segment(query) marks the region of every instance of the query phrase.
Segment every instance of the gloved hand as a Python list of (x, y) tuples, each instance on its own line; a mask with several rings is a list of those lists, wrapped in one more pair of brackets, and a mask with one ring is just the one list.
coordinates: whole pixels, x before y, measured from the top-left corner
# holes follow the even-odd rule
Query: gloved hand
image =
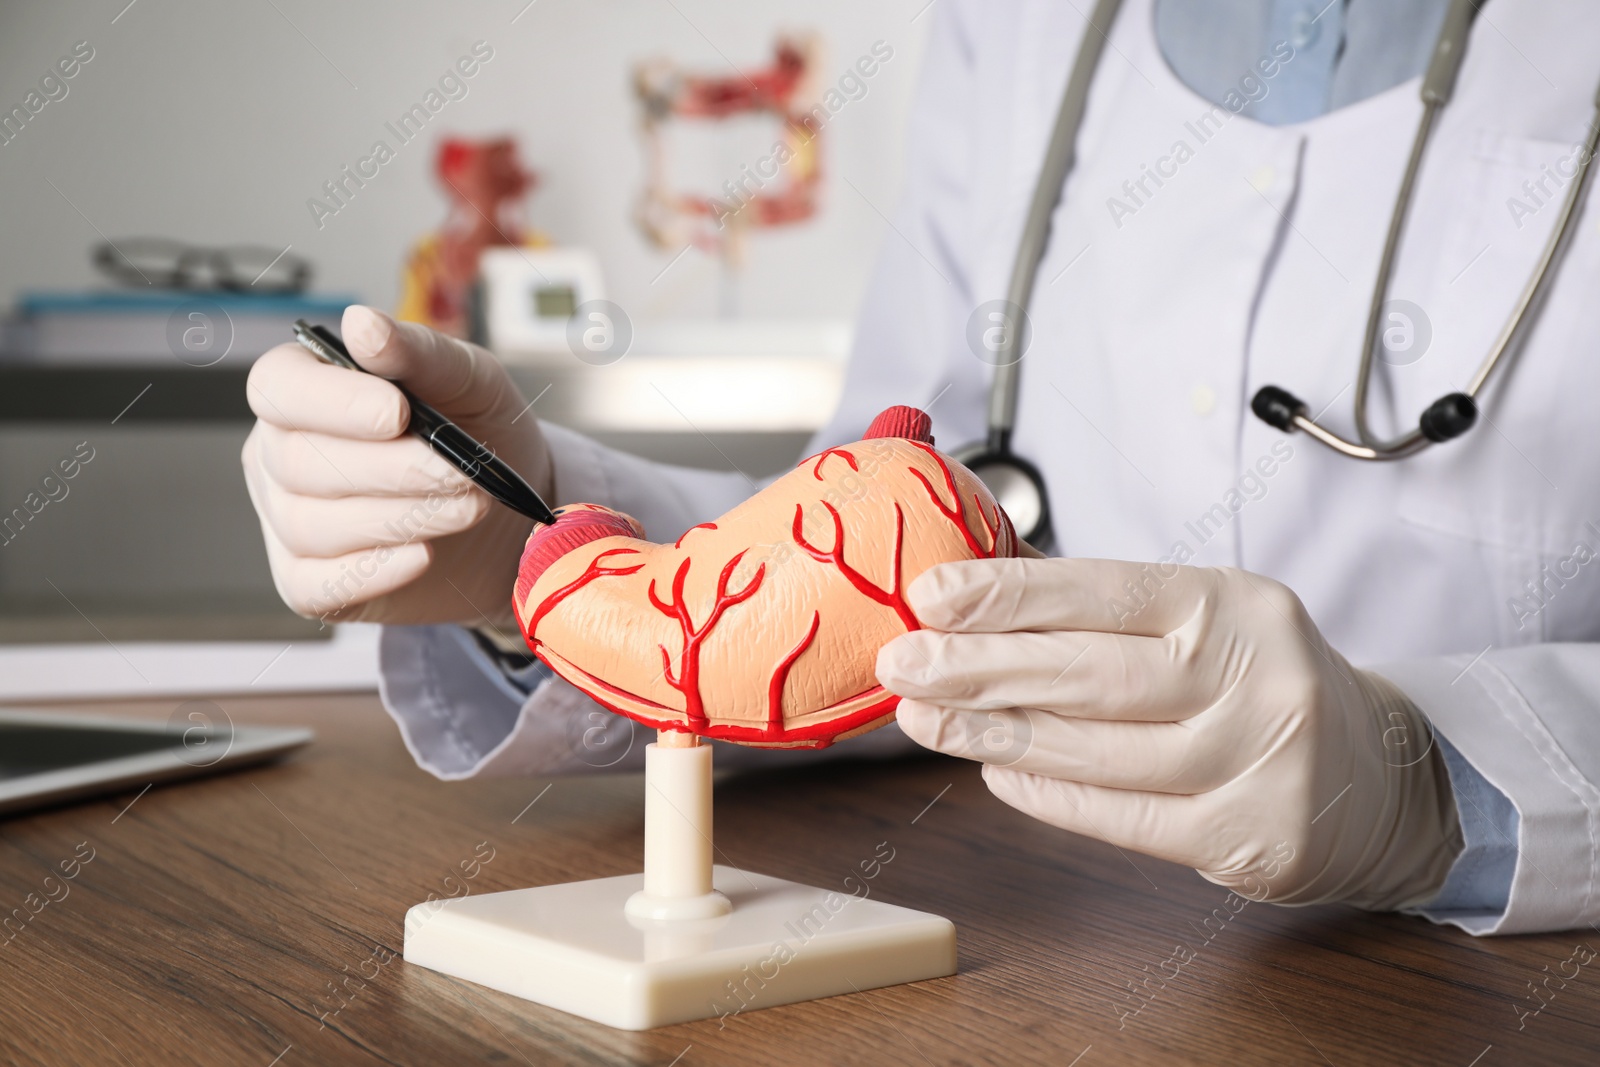
[(904, 732), (926, 747), (986, 762), (982, 775), (994, 795), (1030, 815), (1066, 829), (1196, 868), (1207, 879), (1253, 899), (1302, 904), (1341, 900), (1372, 909), (1396, 909), (1427, 901), (1438, 891), (1463, 845), (1447, 773), (1424, 715), (1386, 679), (1354, 668), (1325, 642), (1296, 596), (1282, 584), (1240, 571), (1072, 559), (1000, 559), (944, 564), (913, 581), (907, 601), (927, 629), (901, 636), (881, 650), (877, 671), (881, 683), (904, 698), (897, 717)]
[(397, 380), (508, 462), (546, 499), (552, 498), (552, 467), (537, 420), (497, 359), (483, 349), (359, 305), (345, 309), (341, 334), (352, 356), (374, 375), (326, 365), (297, 344), (284, 344), (259, 357), (248, 377), (248, 400), (258, 419), (241, 456), (248, 490), (260, 517), (276, 589), (293, 610), (308, 617), (398, 623), (454, 622), (515, 628), (509, 604), (520, 553), (533, 523), (490, 498), (405, 429), (410, 414), (406, 399), (388, 379)]

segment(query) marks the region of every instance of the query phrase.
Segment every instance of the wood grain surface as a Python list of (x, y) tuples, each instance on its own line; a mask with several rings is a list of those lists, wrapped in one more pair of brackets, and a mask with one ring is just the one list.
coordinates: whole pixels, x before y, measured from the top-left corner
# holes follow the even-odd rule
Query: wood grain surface
[[(319, 740), (284, 763), (0, 821), (0, 915), (26, 914), (0, 934), (0, 1062), (8, 1064), (470, 1064), (1057, 1064), (1332, 1064), (1596, 1064), (1600, 1059), (1600, 932), (1481, 940), (1416, 919), (1335, 908), (1224, 907), (1225, 892), (1186, 870), (1071, 836), (1017, 814), (988, 795), (974, 766), (938, 757), (892, 764), (826, 764), (719, 780), (715, 830), (721, 861), (821, 886), (839, 885), (887, 841), (894, 855), (871, 884), (874, 897), (947, 915), (959, 928), (960, 974), (950, 978), (637, 1033), (619, 1032), (406, 964), (400, 958), (404, 910), (434, 893), (484, 892), (633, 872), (642, 864), (642, 781), (637, 775), (441, 784), (417, 769), (372, 695), (220, 701), (235, 723), (311, 724)], [(166, 720), (176, 702), (93, 707)]]

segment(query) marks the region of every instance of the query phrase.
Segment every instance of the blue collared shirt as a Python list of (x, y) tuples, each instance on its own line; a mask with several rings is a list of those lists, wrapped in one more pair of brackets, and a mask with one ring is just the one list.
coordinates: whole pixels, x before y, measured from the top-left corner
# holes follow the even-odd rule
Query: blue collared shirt
[(1308, 120), (1374, 95), (1421, 74), (1427, 65), (1448, 7), (1448, 0), (1156, 0), (1155, 27), (1161, 51), (1176, 75), (1198, 94), (1218, 103), (1255, 69), (1256, 61), (1286, 43), (1294, 56), (1274, 75), (1261, 98), (1250, 101), (1240, 113), (1271, 126)]

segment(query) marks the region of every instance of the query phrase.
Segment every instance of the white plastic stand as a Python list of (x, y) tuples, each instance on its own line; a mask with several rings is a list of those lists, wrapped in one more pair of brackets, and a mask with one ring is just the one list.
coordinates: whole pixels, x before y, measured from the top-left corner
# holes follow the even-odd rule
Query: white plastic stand
[(687, 734), (666, 735), (646, 750), (645, 873), (466, 897), (412, 907), (406, 916), (404, 959), (413, 963), (618, 1028), (640, 1030), (956, 973), (955, 927), (943, 917), (711, 863), (711, 750)]
[(732, 908), (728, 897), (713, 887), (712, 808), (712, 748), (702, 745), (669, 747), (659, 742), (646, 747), (645, 846), (643, 888), (628, 898), (624, 911), (631, 918), (661, 921), (707, 919), (728, 914)]

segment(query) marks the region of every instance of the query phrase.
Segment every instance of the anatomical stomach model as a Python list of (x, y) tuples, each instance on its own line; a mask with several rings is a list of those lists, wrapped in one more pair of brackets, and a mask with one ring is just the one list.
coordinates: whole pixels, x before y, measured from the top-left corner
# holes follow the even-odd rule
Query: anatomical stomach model
[(917, 409), (896, 406), (878, 415), (862, 441), (829, 449), (812, 457), (715, 521), (694, 527), (672, 544), (651, 544), (633, 518), (599, 505), (579, 504), (557, 509), (557, 523), (536, 528), (523, 554), (513, 605), (529, 647), (558, 674), (611, 710), (656, 728), (755, 746), (820, 748), (891, 722), (898, 700), (875, 681), (878, 650), (897, 635), (921, 627), (904, 594), (915, 577), (936, 563), (1019, 554), (1011, 523), (975, 475), (934, 448), (927, 415)]
[(405, 926), (405, 960), (613, 1026), (637, 1030), (956, 974), (956, 929), (947, 919), (890, 903), (714, 864), (711, 737), (754, 746), (819, 748), (890, 722), (898, 700), (875, 682), (875, 658), (885, 642), (920, 625), (904, 594), (917, 575), (941, 562), (1018, 554), (1011, 523), (973, 473), (934, 449), (925, 413), (901, 406), (880, 414), (863, 440), (814, 455), (718, 520), (696, 526), (672, 544), (651, 544), (633, 518), (594, 504), (571, 504), (530, 536), (519, 569), (513, 604), (529, 647), (558, 674), (609, 708), (661, 731), (644, 752), (644, 872), (469, 896), (410, 909)]

